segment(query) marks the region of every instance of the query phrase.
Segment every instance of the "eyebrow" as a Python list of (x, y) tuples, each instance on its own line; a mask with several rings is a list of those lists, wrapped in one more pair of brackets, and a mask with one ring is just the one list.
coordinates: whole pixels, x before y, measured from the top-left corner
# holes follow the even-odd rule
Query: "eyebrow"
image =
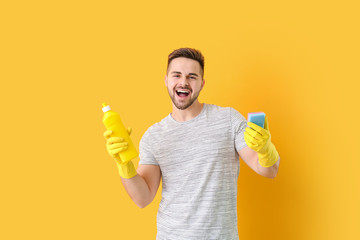
[[(177, 74), (181, 74), (181, 72), (174, 71), (170, 73), (172, 74), (176, 73)], [(194, 73), (189, 73), (189, 75), (194, 75), (198, 77), (198, 74)]]

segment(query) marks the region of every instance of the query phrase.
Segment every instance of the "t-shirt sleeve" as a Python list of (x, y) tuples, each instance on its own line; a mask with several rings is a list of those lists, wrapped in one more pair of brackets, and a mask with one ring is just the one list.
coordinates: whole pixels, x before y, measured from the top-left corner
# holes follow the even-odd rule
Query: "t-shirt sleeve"
[(151, 143), (150, 136), (151, 138), (149, 131), (147, 130), (142, 137), (140, 141), (139, 148), (139, 159), (140, 157), (139, 164), (140, 164), (159, 165), (156, 159), (155, 158), (151, 148)]
[(232, 132), (234, 135), (234, 144), (237, 152), (238, 152), (243, 148), (247, 146), (247, 145), (244, 139), (244, 133), (247, 126), (247, 121), (245, 117), (236, 110), (234, 108), (230, 108), (231, 118)]

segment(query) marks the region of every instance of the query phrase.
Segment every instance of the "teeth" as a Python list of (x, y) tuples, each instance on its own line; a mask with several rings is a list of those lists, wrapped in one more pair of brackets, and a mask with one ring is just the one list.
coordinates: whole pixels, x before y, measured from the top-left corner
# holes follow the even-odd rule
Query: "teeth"
[(189, 91), (180, 90), (176, 90), (179, 92), (184, 93), (189, 93)]

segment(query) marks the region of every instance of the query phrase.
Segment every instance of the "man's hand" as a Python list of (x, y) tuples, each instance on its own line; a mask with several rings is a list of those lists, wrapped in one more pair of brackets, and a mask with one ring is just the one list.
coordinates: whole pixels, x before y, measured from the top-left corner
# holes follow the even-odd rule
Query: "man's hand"
[[(123, 138), (117, 137), (111, 137), (112, 131), (110, 130), (106, 130), (103, 135), (104, 135), (105, 139), (107, 140), (106, 145), (107, 150), (110, 156), (114, 158), (121, 163), (119, 153), (128, 149), (128, 144)], [(129, 137), (132, 131), (132, 129), (131, 128), (127, 128), (127, 131), (129, 135)]]
[(259, 164), (264, 167), (270, 167), (276, 163), (279, 157), (279, 155), (276, 150), (275, 146), (271, 143), (271, 136), (268, 125), (267, 116), (265, 116), (265, 123), (263, 128), (251, 122), (248, 122), (249, 127), (246, 128), (244, 134), (244, 138), (247, 145), (258, 153)]
[[(128, 144), (123, 138), (117, 137), (111, 137), (112, 132), (111, 130), (107, 130), (103, 134), (106, 140), (107, 140), (106, 145), (107, 150), (110, 156), (112, 156), (116, 161), (118, 167), (119, 173), (122, 178), (126, 178), (128, 179), (133, 177), (137, 175), (134, 165), (132, 161), (128, 161), (126, 164), (122, 163), (120, 158), (119, 153), (128, 149)], [(128, 128), (127, 131), (130, 136), (132, 129)]]

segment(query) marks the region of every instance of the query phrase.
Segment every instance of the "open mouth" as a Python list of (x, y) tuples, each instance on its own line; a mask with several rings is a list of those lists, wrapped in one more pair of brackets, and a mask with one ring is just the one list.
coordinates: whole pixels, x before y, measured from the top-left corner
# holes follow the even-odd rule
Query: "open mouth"
[(187, 97), (190, 93), (190, 91), (188, 90), (176, 90), (176, 94), (181, 98), (183, 98)]

